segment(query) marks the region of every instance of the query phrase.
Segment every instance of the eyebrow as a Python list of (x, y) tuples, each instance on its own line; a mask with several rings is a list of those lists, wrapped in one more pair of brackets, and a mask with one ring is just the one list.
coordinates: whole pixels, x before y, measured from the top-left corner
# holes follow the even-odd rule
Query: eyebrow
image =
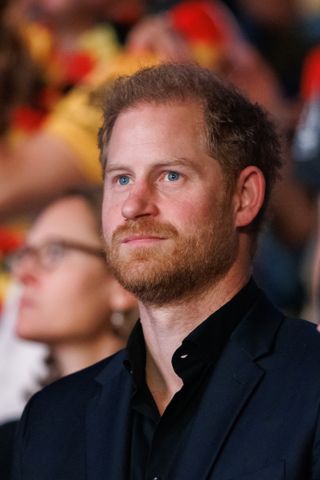
[[(184, 166), (196, 170), (196, 164), (189, 159), (185, 157), (178, 157), (171, 160), (160, 160), (151, 166), (151, 169), (160, 168), (168, 168), (178, 166)], [(106, 174), (109, 174), (115, 171), (122, 171), (122, 170), (132, 172), (132, 166), (126, 164), (120, 165), (113, 165), (107, 164), (105, 171)]]

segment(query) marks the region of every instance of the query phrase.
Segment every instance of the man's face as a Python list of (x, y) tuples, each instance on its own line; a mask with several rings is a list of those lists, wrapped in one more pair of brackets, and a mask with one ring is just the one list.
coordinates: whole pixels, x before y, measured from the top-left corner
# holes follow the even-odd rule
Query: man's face
[(203, 114), (197, 103), (183, 103), (159, 105), (142, 104), (119, 115), (114, 127), (106, 153), (107, 157), (103, 209), (103, 230), (109, 264), (124, 287), (135, 293), (142, 302), (158, 305), (181, 300), (212, 285), (226, 273), (235, 258), (237, 243), (233, 214), (232, 200), (226, 193), (222, 169), (216, 160), (209, 156), (206, 149)]

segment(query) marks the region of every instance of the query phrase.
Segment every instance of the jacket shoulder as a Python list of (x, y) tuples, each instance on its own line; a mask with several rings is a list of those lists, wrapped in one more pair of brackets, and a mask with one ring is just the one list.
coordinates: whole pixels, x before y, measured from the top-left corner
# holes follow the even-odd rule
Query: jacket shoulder
[(115, 354), (102, 360), (95, 364), (84, 369), (64, 377), (45, 387), (34, 395), (28, 403), (36, 403), (39, 410), (42, 404), (46, 410), (51, 403), (55, 409), (59, 406), (63, 408), (63, 405), (78, 405), (86, 401), (94, 395), (99, 385), (98, 377), (103, 374), (104, 378), (112, 380), (112, 377), (124, 371), (123, 362), (126, 357), (125, 349)]

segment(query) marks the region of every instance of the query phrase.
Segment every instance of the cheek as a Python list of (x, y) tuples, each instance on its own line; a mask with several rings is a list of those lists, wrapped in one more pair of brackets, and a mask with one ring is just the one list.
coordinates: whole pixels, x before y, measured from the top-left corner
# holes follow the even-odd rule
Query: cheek
[(56, 339), (60, 339), (73, 333), (80, 328), (82, 328), (80, 324), (86, 302), (87, 286), (90, 282), (87, 278), (83, 279), (75, 271), (70, 274), (52, 276), (40, 284), (36, 292), (33, 293), (33, 303), (30, 305), (22, 305), (18, 316), (16, 328), (17, 334), (22, 337), (43, 341), (50, 341)]
[(108, 291), (106, 287), (107, 277), (100, 269), (95, 270), (93, 269), (87, 271), (86, 275), (79, 275), (72, 285), (68, 288), (68, 292), (64, 296), (66, 306), (65, 311), (66, 322), (70, 323), (67, 317), (72, 318), (76, 328), (79, 331), (94, 331), (101, 323), (105, 325), (108, 319), (109, 313), (109, 304)]
[(181, 198), (176, 202), (168, 206), (164, 211), (164, 215), (167, 216), (167, 220), (175, 226), (178, 230), (191, 231), (193, 232), (195, 228), (212, 223), (213, 218), (216, 207), (214, 202), (205, 202), (196, 197), (192, 199), (188, 198)]
[(37, 341), (41, 341), (49, 343), (74, 337), (78, 337), (95, 332), (105, 324), (109, 313), (107, 291), (104, 285), (107, 279), (102, 266), (94, 266), (79, 269), (72, 265), (62, 272), (57, 271), (56, 275), (52, 275), (41, 282), (34, 291), (27, 293), (32, 299), (32, 304), (21, 306), (16, 323), (16, 332), (19, 337)]
[(64, 306), (64, 308), (70, 312), (81, 312), (81, 310), (88, 302), (93, 303), (93, 300), (98, 297), (102, 282), (105, 282), (105, 277), (93, 270), (88, 269), (87, 271), (74, 271), (72, 277), (69, 278), (69, 282), (65, 282), (65, 287), (60, 296), (61, 302)]

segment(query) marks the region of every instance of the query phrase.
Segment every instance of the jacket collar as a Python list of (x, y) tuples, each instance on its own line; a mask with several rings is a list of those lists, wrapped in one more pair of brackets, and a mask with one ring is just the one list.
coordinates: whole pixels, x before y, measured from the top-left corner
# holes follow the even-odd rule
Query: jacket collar
[(130, 403), (132, 392), (132, 383), (130, 375), (124, 368), (123, 363), (125, 356), (125, 350), (114, 356), (95, 379), (98, 384), (98, 390), (96, 396), (90, 400), (87, 407), (86, 422), (86, 440), (87, 444), (86, 451), (87, 480), (98, 480), (105, 478), (112, 480), (128, 480), (128, 457), (130, 437), (130, 416), (131, 412)]
[(248, 356), (251, 360), (256, 360), (264, 355), (269, 353), (272, 349), (277, 332), (282, 322), (284, 315), (273, 306), (261, 290), (260, 294), (245, 317), (233, 333), (231, 337), (231, 341), (235, 342)]

